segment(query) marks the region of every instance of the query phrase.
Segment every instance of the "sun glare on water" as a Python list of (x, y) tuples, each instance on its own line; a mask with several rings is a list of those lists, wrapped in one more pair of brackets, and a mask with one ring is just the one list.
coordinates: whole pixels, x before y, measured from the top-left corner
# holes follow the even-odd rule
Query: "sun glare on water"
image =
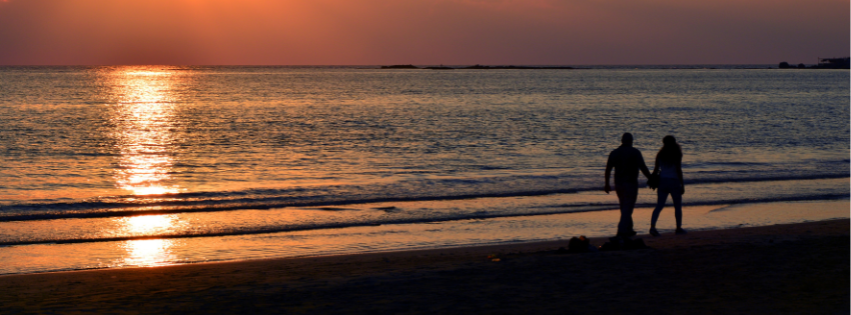
[(174, 152), (177, 140), (170, 130), (176, 125), (174, 109), (176, 97), (173, 90), (178, 78), (175, 71), (148, 67), (125, 67), (115, 69), (105, 76), (115, 88), (110, 92), (109, 101), (114, 104), (112, 121), (116, 129), (114, 133), (120, 154), (120, 159), (115, 174), (116, 185), (120, 188), (128, 191), (135, 195), (155, 195), (181, 192), (180, 187), (170, 183), (174, 160)]
[[(173, 133), (178, 124), (175, 105), (179, 101), (175, 87), (184, 78), (176, 71), (160, 67), (144, 66), (113, 67), (99, 74), (107, 87), (103, 96), (109, 108), (112, 141), (117, 157), (113, 171), (115, 186), (134, 195), (159, 195), (177, 193), (183, 191), (173, 177), (179, 138)], [(176, 241), (172, 239), (142, 239), (122, 242), (120, 246), (127, 252), (116, 262), (116, 266), (132, 266), (147, 267), (173, 264), (176, 259), (172, 252)], [(115, 233), (133, 236), (152, 236), (172, 233), (179, 225), (176, 217), (172, 215), (145, 215), (115, 219), (118, 225)]]
[(129, 266), (149, 267), (169, 265), (173, 264), (174, 256), (169, 249), (172, 247), (172, 240), (166, 239), (153, 239), (149, 240), (138, 240), (128, 241), (125, 246), (128, 254), (124, 259), (122, 265)]
[[(171, 251), (174, 240), (168, 239), (149, 239), (147, 240), (137, 240), (127, 241), (124, 246), (127, 253), (120, 265), (128, 266), (159, 266), (172, 264), (175, 258)], [(168, 215), (149, 215), (147, 216), (141, 216), (125, 218), (121, 219), (129, 232), (136, 234), (153, 234), (171, 229), (174, 225), (175, 217)]]

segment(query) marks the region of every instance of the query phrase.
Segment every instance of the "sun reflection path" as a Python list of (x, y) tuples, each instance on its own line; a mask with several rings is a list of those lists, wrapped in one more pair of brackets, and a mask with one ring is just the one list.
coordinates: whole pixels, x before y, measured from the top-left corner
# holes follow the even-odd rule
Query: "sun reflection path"
[[(174, 241), (169, 239), (150, 239), (148, 240), (134, 240), (125, 242), (124, 247), (127, 252), (127, 256), (118, 264), (126, 266), (159, 266), (172, 264), (176, 261), (176, 257), (171, 250)], [(121, 219), (128, 231), (133, 234), (158, 234), (173, 228), (176, 218), (172, 215), (150, 215), (146, 216), (129, 217)]]
[(131, 191), (135, 195), (154, 195), (180, 192), (180, 187), (175, 184), (169, 184), (175, 161), (173, 156), (177, 140), (171, 130), (176, 126), (174, 110), (174, 105), (178, 97), (174, 90), (174, 86), (180, 78), (175, 71), (160, 69), (153, 67), (123, 67), (116, 69), (107, 76), (114, 88), (111, 92), (110, 99), (114, 106), (113, 124), (117, 127), (115, 132), (120, 153), (119, 166), (115, 174), (116, 185), (120, 188)]
[[(186, 77), (177, 71), (151, 66), (115, 67), (104, 73), (105, 86), (111, 87), (105, 96), (112, 109), (110, 123), (115, 128), (112, 133), (119, 156), (118, 165), (114, 172), (116, 186), (135, 195), (157, 195), (180, 192), (182, 188), (174, 182), (173, 178), (178, 139), (173, 131), (180, 125), (176, 118), (175, 107), (180, 98), (176, 88)], [(172, 264), (178, 260), (173, 252), (176, 240), (168, 239), (128, 240), (121, 245), (127, 253), (115, 263), (120, 266), (156, 266)], [(139, 236), (154, 236), (173, 233), (180, 228), (176, 217), (167, 214), (119, 218), (118, 233)]]
[(125, 245), (128, 254), (124, 259), (121, 265), (126, 266), (131, 266), (148, 267), (170, 265), (175, 263), (176, 256), (171, 253), (172, 240), (166, 239), (153, 239), (149, 240), (139, 240), (127, 241)]

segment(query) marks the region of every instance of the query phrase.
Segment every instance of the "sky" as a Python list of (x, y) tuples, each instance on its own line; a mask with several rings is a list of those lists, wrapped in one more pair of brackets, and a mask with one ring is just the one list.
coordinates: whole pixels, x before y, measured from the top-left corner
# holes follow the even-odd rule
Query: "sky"
[(818, 57), (848, 57), (851, 31), (849, 0), (0, 0), (0, 65), (79, 65), (156, 64), (189, 65), (379, 65), (402, 64), (431, 65), (632, 65), (739, 64), (816, 63)]

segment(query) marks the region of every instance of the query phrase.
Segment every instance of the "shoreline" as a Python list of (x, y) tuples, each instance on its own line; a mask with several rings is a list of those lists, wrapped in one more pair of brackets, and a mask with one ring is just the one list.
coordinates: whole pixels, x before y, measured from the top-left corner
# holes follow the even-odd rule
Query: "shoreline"
[[(273, 311), (358, 313), (395, 312), (417, 313), (482, 311), (487, 312), (591, 312), (678, 313), (675, 309), (664, 310), (654, 299), (689, 307), (688, 313), (846, 313), (849, 309), (849, 218), (824, 221), (767, 226), (695, 231), (683, 236), (665, 234), (661, 237), (639, 235), (651, 249), (577, 254), (559, 254), (558, 247), (567, 248), (567, 240), (435, 249), (310, 257), (202, 263), (144, 268), (103, 269), (0, 276), (0, 288), (9, 293), (0, 296), (0, 309), (29, 312), (82, 311), (194, 313), (269, 312)], [(591, 238), (591, 245), (600, 246), (607, 238)]]
[[(17, 275), (95, 270), (138, 268), (290, 258), (303, 258), (408, 251), (500, 246), (532, 246), (526, 244), (567, 242), (571, 237), (583, 235), (601, 240), (614, 234), (619, 216), (618, 210), (564, 213), (415, 224), (387, 224), (326, 230), (213, 237), (173, 238), (129, 241), (31, 245), (4, 247), (0, 258), (2, 275)], [(849, 200), (760, 203), (684, 207), (684, 226), (688, 231), (711, 230), (817, 221), (848, 217)], [(535, 203), (525, 198), (510, 199), (478, 200), (468, 202), (448, 201), (406, 204), (392, 203), (371, 205), (400, 207), (404, 210), (421, 207), (439, 209), (454, 207), (523, 207)], [(636, 231), (647, 234), (652, 208), (636, 208), (633, 215)], [(672, 209), (667, 209), (660, 218), (658, 228), (664, 234), (673, 233), (674, 221)], [(166, 216), (153, 216), (140, 223), (166, 223), (174, 219)], [(264, 217), (276, 214), (263, 212)], [(287, 210), (276, 215), (288, 215)], [(69, 225), (65, 229), (73, 229), (76, 225)]]
[[(325, 254), (285, 257), (215, 261), (208, 261), (184, 263), (177, 263), (168, 265), (146, 266), (112, 267), (40, 272), (17, 274), (0, 274), (0, 280), (6, 277), (53, 274), (128, 270), (158, 268), (172, 268), (196, 266), (196, 265), (259, 264), (287, 261), (314, 260), (320, 261), (331, 260), (372, 260), (379, 256), (383, 257), (390, 256), (431, 256), (460, 255), (464, 253), (473, 255), (490, 254), (522, 253), (548, 251), (555, 251), (561, 248), (568, 249), (569, 238), (559, 240), (523, 241), (495, 244), (480, 244), (453, 246), (434, 248), (418, 248), (407, 250), (384, 250), (365, 252), (356, 252), (333, 254)], [(677, 238), (684, 238), (690, 236), (725, 231), (732, 231), (815, 224), (848, 221), (851, 232), (851, 218), (836, 218), (816, 221), (758, 226), (725, 227), (709, 229), (691, 230), (684, 236), (676, 235), (672, 232), (666, 233), (659, 237), (654, 237), (646, 233), (640, 233), (631, 238), (644, 240), (649, 249), (657, 249), (650, 244), (663, 245), (662, 249), (677, 245)], [(612, 237), (594, 236), (587, 238), (591, 244), (598, 248)]]

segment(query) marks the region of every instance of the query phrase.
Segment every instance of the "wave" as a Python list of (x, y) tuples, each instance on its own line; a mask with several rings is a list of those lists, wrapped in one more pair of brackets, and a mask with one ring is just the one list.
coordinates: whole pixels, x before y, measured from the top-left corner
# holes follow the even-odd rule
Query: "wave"
[[(424, 218), (411, 218), (383, 219), (360, 222), (343, 222), (248, 228), (223, 231), (198, 232), (171, 234), (143, 235), (116, 237), (92, 237), (57, 239), (40, 239), (0, 241), (0, 246), (13, 246), (47, 244), (64, 244), (161, 239), (172, 239), (202, 237), (215, 237), (249, 235), (318, 230), (336, 229), (394, 224), (422, 224), (469, 220), (537, 216), (610, 210), (614, 210), (618, 208), (618, 203), (602, 203), (591, 205), (555, 205), (536, 207), (540, 210), (529, 212), (506, 213), (481, 211), (470, 213), (447, 214), (440, 216)], [(771, 198), (744, 198), (731, 200), (715, 201), (690, 202), (687, 206), (702, 206), (734, 204), (823, 200), (833, 200), (849, 198), (847, 194), (822, 194), (799, 197)], [(341, 211), (350, 209), (327, 207), (319, 210)], [(644, 208), (652, 207), (656, 204), (640, 203), (635, 207)], [(392, 211), (395, 209), (374, 208), (379, 210)]]
[[(252, 189), (236, 191), (190, 192), (183, 193), (139, 196), (133, 195), (103, 197), (87, 200), (53, 200), (6, 205), (0, 206), (0, 222), (85, 218), (122, 217), (144, 215), (267, 209), (291, 207), (324, 207), (373, 203), (470, 199), (483, 198), (522, 197), (580, 193), (601, 190), (601, 178), (591, 177), (586, 174), (562, 174), (558, 175), (530, 175), (476, 178), (434, 179), (406, 180), (387, 184), (378, 184), (300, 187), (284, 189)], [(740, 174), (736, 172), (703, 174), (696, 172), (687, 177), (686, 185), (811, 180), (849, 178), (849, 173), (837, 173), (776, 175), (766, 172), (755, 174)]]

